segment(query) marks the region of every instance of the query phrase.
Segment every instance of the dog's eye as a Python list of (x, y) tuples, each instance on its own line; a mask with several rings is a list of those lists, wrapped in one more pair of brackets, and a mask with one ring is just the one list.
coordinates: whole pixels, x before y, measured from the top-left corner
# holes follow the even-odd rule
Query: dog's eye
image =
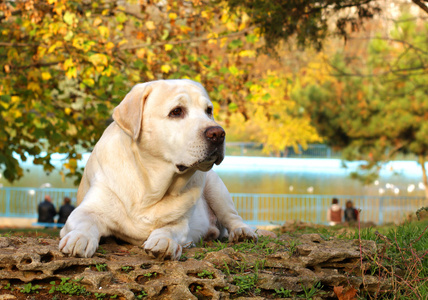
[(183, 115), (183, 109), (179, 107), (175, 108), (169, 113), (170, 118), (171, 117), (179, 117)]
[(212, 114), (212, 107), (208, 107), (206, 111), (207, 115), (211, 116)]

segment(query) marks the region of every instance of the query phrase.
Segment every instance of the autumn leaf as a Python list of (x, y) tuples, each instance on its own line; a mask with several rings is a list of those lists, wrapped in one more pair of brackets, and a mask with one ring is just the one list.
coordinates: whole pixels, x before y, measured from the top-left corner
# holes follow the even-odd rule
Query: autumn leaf
[(89, 57), (89, 61), (93, 63), (94, 66), (97, 66), (102, 65), (107, 66), (108, 64), (108, 59), (106, 55), (99, 53), (92, 55)]
[(146, 28), (149, 30), (154, 30), (156, 28), (153, 21), (147, 21), (145, 24)]
[(169, 73), (171, 69), (171, 66), (167, 65), (162, 65), (161, 68), (162, 72), (167, 73)]
[(357, 294), (357, 290), (352, 287), (349, 287), (345, 289), (343, 286), (336, 286), (338, 287), (334, 287), (334, 292), (338, 298), (340, 300), (355, 300), (357, 299), (356, 294)]
[(68, 11), (64, 14), (63, 20), (64, 19), (65, 24), (71, 25), (75, 22), (76, 18), (76, 15), (75, 14)]
[(48, 72), (42, 72), (41, 76), (44, 81), (46, 81), (52, 78), (51, 74)]

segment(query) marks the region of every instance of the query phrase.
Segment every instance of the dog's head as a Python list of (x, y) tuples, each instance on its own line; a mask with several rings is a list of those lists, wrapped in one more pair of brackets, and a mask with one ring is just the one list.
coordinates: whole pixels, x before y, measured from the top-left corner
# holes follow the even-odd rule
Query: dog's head
[(113, 117), (115, 121), (125, 133), (136, 142), (143, 153), (162, 159), (173, 164), (178, 173), (183, 173), (189, 169), (193, 168), (203, 171), (208, 171), (214, 164), (220, 164), (224, 157), (225, 143), (225, 131), (213, 120), (213, 105), (202, 85), (193, 81), (185, 80), (162, 80), (138, 84), (127, 94), (125, 98), (114, 110)]

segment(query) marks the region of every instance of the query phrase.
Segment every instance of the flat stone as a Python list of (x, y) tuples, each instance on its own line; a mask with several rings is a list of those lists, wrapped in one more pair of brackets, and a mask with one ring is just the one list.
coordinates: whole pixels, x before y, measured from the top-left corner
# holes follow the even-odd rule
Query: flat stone
[[(306, 234), (297, 238), (284, 236), (277, 240), (266, 240), (265, 248), (255, 251), (238, 247), (214, 248), (198, 248), (184, 249), (183, 261), (162, 261), (151, 258), (139, 247), (126, 244), (120, 246), (113, 240), (107, 240), (92, 258), (79, 258), (66, 256), (58, 250), (58, 239), (15, 238), (0, 238), (0, 279), (3, 286), (8, 282), (20, 283), (36, 282), (44, 289), (50, 288), (50, 281), (60, 282), (64, 278), (82, 285), (91, 293), (104, 293), (109, 296), (117, 295), (120, 299), (133, 299), (144, 292), (148, 299), (237, 299), (264, 299), (263, 295), (239, 293), (240, 288), (235, 281), (236, 276), (253, 276), (257, 267), (257, 288), (272, 299), (276, 289), (283, 288), (301, 294), (304, 288), (320, 282), (328, 292), (319, 297), (334, 297), (331, 292), (334, 286), (350, 286), (374, 294), (381, 286), (383, 290), (391, 289), (391, 282), (372, 276), (359, 277), (353, 274), (361, 274), (361, 267), (367, 269), (371, 263), (364, 259), (361, 263), (361, 254), (373, 254), (377, 251), (375, 242), (354, 240), (324, 239), (319, 234)], [(0, 299), (16, 299), (14, 295), (3, 289)], [(286, 241), (293, 241), (295, 246), (291, 250)], [(52, 299), (50, 298), (37, 298), (37, 294), (31, 294), (37, 299)], [(44, 293), (44, 297), (55, 295)], [(253, 245), (243, 245), (251, 248)], [(352, 274), (345, 273), (354, 270)]]

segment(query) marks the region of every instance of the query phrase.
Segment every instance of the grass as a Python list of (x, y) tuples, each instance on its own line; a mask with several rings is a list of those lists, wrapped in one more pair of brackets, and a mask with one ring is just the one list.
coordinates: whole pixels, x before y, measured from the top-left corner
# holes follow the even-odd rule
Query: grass
[(367, 273), (392, 281), (393, 290), (383, 296), (380, 289), (378, 299), (428, 299), (428, 221), (422, 222), (406, 223), (402, 225), (391, 228), (384, 234), (371, 228), (359, 232), (359, 236), (355, 235), (355, 238), (374, 240), (377, 244), (380, 251), (374, 255), (366, 255), (372, 264)]
[(54, 281), (51, 282), (52, 287), (49, 291), (50, 294), (57, 292), (67, 295), (85, 295), (87, 296), (91, 294), (85, 290), (87, 289), (83, 286), (78, 284), (79, 281), (83, 278), (70, 281), (70, 278), (62, 278), (60, 283), (58, 284)]
[(375, 276), (387, 282), (391, 282), (392, 290), (388, 291), (383, 290), (379, 287), (375, 294), (361, 294), (359, 299), (428, 299), (428, 219), (404, 223), (398, 226), (391, 224), (374, 228), (346, 228), (338, 226), (325, 228), (306, 228), (302, 230), (294, 232), (293, 234), (311, 233), (316, 233), (326, 240), (332, 237), (343, 239), (372, 240), (376, 242), (378, 251), (377, 253), (371, 255), (361, 251), (361, 258), (365, 258), (371, 263), (370, 268), (362, 270), (362, 273), (356, 274), (349, 273), (349, 276), (358, 275), (363, 278), (363, 284), (365, 285), (365, 276)]
[(199, 276), (197, 277), (204, 279), (209, 278), (207, 279), (211, 279), (215, 278), (213, 276), (214, 273), (206, 270), (204, 270), (196, 275)]
[[(374, 293), (359, 292), (357, 299), (397, 299), (401, 300), (408, 299), (428, 299), (428, 219), (405, 223), (401, 225), (389, 225), (372, 228), (350, 228), (344, 227), (306, 228), (291, 234), (297, 236), (304, 233), (318, 233), (323, 239), (328, 240), (332, 237), (343, 239), (370, 240), (375, 241), (378, 251), (374, 254), (364, 253), (361, 248), (361, 261), (364, 259), (370, 262), (370, 268), (364, 268), (361, 263), (361, 272), (355, 275), (355, 270), (346, 271), (350, 277), (357, 275), (363, 277), (363, 288), (367, 288), (368, 276), (375, 276), (384, 282), (390, 282), (392, 288), (384, 291), (380, 285)], [(239, 287), (238, 294), (255, 295), (261, 292), (257, 287), (257, 267), (253, 268), (246, 262), (240, 261), (235, 267), (229, 266), (225, 263), (222, 267), (223, 272), (229, 276), (234, 276), (233, 283)], [(258, 243), (248, 241), (232, 246), (236, 251), (269, 255), (273, 247), (280, 249), (285, 247), (293, 255), (299, 242), (293, 241), (280, 241), (276, 239), (261, 237)], [(311, 299), (323, 292), (321, 283), (317, 282), (310, 286), (302, 287), (303, 293), (292, 295), (291, 291), (280, 289), (275, 290), (275, 296), (280, 297), (293, 297)]]
[(1, 229), (0, 230), (0, 236), (5, 237), (17, 236), (28, 237), (33, 237), (37, 238), (38, 237), (54, 238), (59, 238), (59, 235), (60, 229), (50, 228), (42, 229), (44, 228), (23, 228), (15, 229), (7, 228), (3, 228)]

